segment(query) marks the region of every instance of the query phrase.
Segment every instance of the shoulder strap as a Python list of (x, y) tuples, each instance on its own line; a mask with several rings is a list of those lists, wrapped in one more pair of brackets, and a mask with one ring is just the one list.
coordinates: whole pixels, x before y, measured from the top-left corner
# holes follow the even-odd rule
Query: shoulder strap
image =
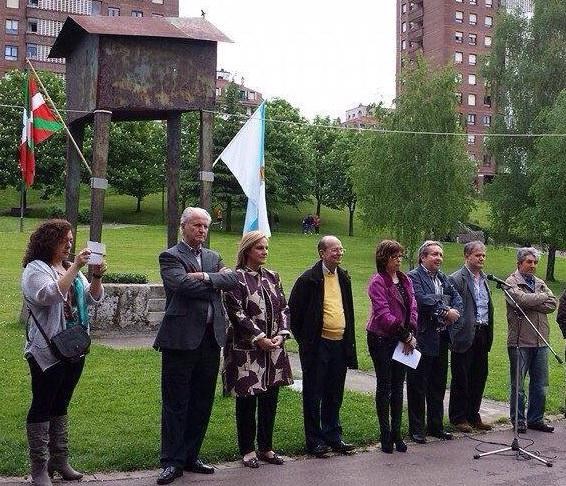
[[(41, 325), (39, 323), (32, 311), (29, 305), (28, 306), (28, 310), (35, 323), (37, 327), (41, 333), (46, 343), (49, 345), (51, 344), (51, 340), (49, 339)], [(26, 324), (26, 336), (29, 342), (28, 330), (28, 326)], [(29, 315), (28, 317), (28, 323), (29, 321)]]

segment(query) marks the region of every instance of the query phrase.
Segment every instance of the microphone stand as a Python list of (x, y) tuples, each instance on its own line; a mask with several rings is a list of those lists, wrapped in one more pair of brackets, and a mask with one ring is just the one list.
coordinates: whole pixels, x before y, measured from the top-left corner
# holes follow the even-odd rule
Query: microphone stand
[[(515, 348), (515, 394), (514, 398), (515, 406), (514, 429), (513, 441), (510, 446), (487, 452), (474, 455), (474, 459), (479, 459), (491, 455), (509, 451), (515, 451), (517, 458), (522, 453), (529, 457), (537, 460), (549, 467), (553, 466), (552, 462), (536, 455), (524, 449), (519, 446), (518, 425), (519, 384), (520, 382), (520, 364), (521, 358), (518, 338)], [(521, 314), (542, 340), (560, 364), (563, 364), (563, 361), (558, 355), (523, 310), (512, 297), (508, 290), (508, 286), (504, 285), (498, 281), (497, 288), (503, 290), (508, 300), (515, 308), (519, 310)]]

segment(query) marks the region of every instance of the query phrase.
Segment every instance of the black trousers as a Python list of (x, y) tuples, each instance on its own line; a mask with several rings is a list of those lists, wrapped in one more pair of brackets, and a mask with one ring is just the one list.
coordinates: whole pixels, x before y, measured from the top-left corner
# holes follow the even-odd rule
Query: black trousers
[(197, 459), (208, 425), (213, 404), (220, 359), (220, 350), (211, 328), (205, 334), (199, 347), (194, 350), (162, 350), (162, 412), (161, 435), (161, 463), (163, 467), (171, 466), (182, 467), (193, 462)]
[(406, 373), (406, 367), (402, 364), (391, 359), (398, 342), (397, 338), (384, 338), (368, 332), (367, 337), (368, 349), (373, 362), (376, 376), (376, 391), (375, 398), (377, 415), (380, 428), (381, 442), (396, 441), (401, 440), (401, 421), (403, 405), (403, 385)]
[(318, 445), (336, 443), (342, 440), (342, 429), (339, 414), (343, 399), (344, 386), (347, 368), (345, 353), (342, 341), (334, 341), (321, 338), (316, 355), (316, 359), (310, 359), (301, 352), (301, 358), (303, 377), (303, 403), (304, 425), (307, 450), (311, 450)]
[(488, 374), (488, 337), (487, 326), (477, 326), (473, 343), (469, 350), (463, 353), (451, 352), (451, 379), (449, 413), (450, 423), (457, 424), (465, 422), (476, 423), (480, 420), (479, 411)]
[(273, 449), (273, 434), (279, 390), (279, 386), (269, 387), (266, 392), (254, 396), (240, 397), (236, 397), (236, 420), (239, 450), (242, 456), (255, 450), (256, 432), (257, 429), (257, 443), (259, 451), (263, 452), (267, 452)]
[(85, 361), (84, 357), (79, 361), (75, 363), (68, 363), (60, 362), (43, 371), (41, 369), (33, 357), (29, 357), (28, 362), (30, 368), (32, 391), (32, 402), (27, 417), (27, 423), (39, 423), (49, 421), (51, 417), (62, 416), (67, 414), (67, 410), (75, 388), (79, 380), (83, 370)]
[(407, 376), (407, 391), (409, 418), (409, 433), (414, 434), (425, 434), (425, 401), (426, 403), (426, 430), (433, 434), (443, 430), (443, 418), (444, 410), (443, 403), (447, 381), (448, 359), (448, 336), (444, 331), (440, 336), (439, 356), (422, 355), (417, 370), (409, 369)]

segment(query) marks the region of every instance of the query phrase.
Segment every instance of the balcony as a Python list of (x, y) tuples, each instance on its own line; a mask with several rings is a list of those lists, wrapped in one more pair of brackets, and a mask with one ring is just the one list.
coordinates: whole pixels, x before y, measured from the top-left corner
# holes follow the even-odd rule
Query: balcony
[(410, 55), (414, 55), (416, 52), (421, 51), (422, 51), (422, 43), (417, 41), (410, 41), (409, 44), (407, 51)]
[(408, 35), (407, 37), (409, 41), (415, 41), (419, 42), (422, 41), (423, 37), (423, 30), (422, 26), (419, 26), (419, 27), (412, 29), (408, 31)]
[(416, 6), (411, 10), (409, 11), (408, 16), (408, 21), (411, 22), (418, 21), (422, 22), (422, 21), (424, 14), (423, 8)]

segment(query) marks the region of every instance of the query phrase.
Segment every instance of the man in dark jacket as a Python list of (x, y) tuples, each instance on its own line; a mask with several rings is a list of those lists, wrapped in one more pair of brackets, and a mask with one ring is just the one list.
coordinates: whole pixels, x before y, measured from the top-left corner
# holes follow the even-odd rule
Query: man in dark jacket
[(443, 260), (443, 252), (441, 244), (436, 241), (427, 241), (419, 248), (419, 266), (408, 273), (412, 281), (418, 308), (417, 337), (417, 346), (422, 354), (417, 370), (409, 369), (407, 377), (407, 392), (409, 416), (409, 431), (413, 440), (418, 443), (425, 443), (425, 400), (426, 402), (427, 428), (428, 434), (444, 440), (452, 439), (452, 435), (443, 429), (443, 403), (447, 380), (449, 338), (447, 328), (458, 320), (462, 312), (462, 299), (445, 274), (439, 270)]
[(485, 245), (480, 241), (473, 241), (464, 245), (464, 256), (465, 262), (462, 268), (450, 275), (450, 281), (463, 299), (463, 313), (460, 319), (449, 327), (451, 346), (451, 379), (449, 412), (450, 420), (457, 430), (466, 433), (472, 432), (473, 428), (480, 430), (491, 430), (491, 426), (482, 422), (479, 412), (488, 373), (488, 356), (493, 340), (493, 305), (486, 277), (482, 269), (486, 256)]
[(357, 369), (354, 322), (353, 299), (350, 279), (346, 271), (339, 267), (344, 250), (339, 239), (333, 236), (325, 236), (319, 241), (318, 248), (320, 259), (314, 266), (303, 273), (296, 282), (290, 294), (289, 303), (291, 314), (291, 330), (298, 343), (303, 376), (303, 401), (304, 423), (307, 451), (318, 457), (324, 457), (331, 449), (337, 452), (346, 453), (352, 450), (353, 446), (343, 441), (339, 413), (342, 402), (347, 368)]
[(162, 353), (162, 413), (161, 436), (161, 463), (163, 470), (157, 480), (157, 484), (167, 484), (182, 476), (184, 470), (207, 474), (214, 473), (214, 468), (202, 463), (198, 456), (210, 418), (219, 367), (220, 349), (225, 343), (226, 320), (221, 300), (221, 290), (229, 290), (237, 286), (237, 275), (224, 266), (220, 255), (202, 246), (206, 239), (211, 219), (207, 211), (200, 208), (186, 208), (181, 217), (182, 241), (159, 255), (160, 270), (166, 296), (166, 306), (165, 315), (153, 346)]

